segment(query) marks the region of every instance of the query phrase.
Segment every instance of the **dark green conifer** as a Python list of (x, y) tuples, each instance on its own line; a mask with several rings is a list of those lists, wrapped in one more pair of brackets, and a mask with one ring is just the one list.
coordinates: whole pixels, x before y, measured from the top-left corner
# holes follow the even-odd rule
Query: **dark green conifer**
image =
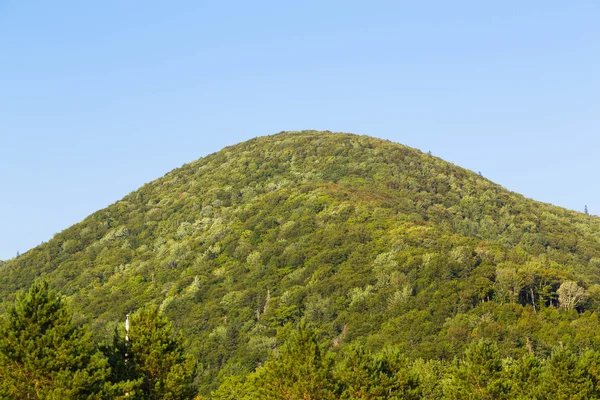
[(193, 398), (196, 391), (193, 382), (196, 370), (196, 361), (194, 357), (184, 353), (182, 340), (181, 336), (176, 336), (171, 322), (155, 306), (147, 309), (143, 309), (132, 315), (128, 342), (126, 342), (124, 333), (117, 330), (112, 350), (109, 354), (109, 359), (114, 370), (112, 381), (124, 380), (129, 382), (129, 389), (128, 398), (151, 400), (175, 399), (180, 400)]
[(445, 398), (450, 399), (494, 400), (503, 399), (507, 399), (510, 391), (510, 383), (503, 373), (502, 360), (496, 344), (485, 340), (480, 340), (471, 344), (466, 350), (464, 359), (458, 362), (454, 368), (450, 368), (450, 375), (446, 383), (444, 390)]
[(527, 400), (537, 398), (538, 389), (540, 386), (540, 375), (542, 360), (531, 353), (517, 359), (508, 358), (504, 360), (504, 364), (503, 372), (507, 382), (510, 387), (510, 399), (521, 400)]
[(50, 291), (47, 282), (37, 282), (25, 293), (19, 295), (14, 305), (3, 318), (0, 324), (0, 399), (90, 399), (109, 398), (107, 379), (109, 372), (108, 362), (95, 347), (90, 333), (85, 326), (77, 326), (73, 323), (71, 314), (57, 293)]
[(298, 329), (294, 331), (279, 353), (262, 368), (259, 368), (253, 378), (252, 384), (255, 391), (256, 398), (265, 399), (306, 399), (317, 400), (338, 399), (333, 374), (333, 360), (327, 353), (324, 347), (320, 342), (316, 333), (305, 321), (301, 320)]
[(539, 398), (544, 399), (568, 400), (597, 398), (594, 395), (594, 383), (592, 378), (588, 373), (585, 363), (588, 361), (585, 357), (581, 359), (569, 350), (561, 346), (554, 349), (551, 356), (546, 362), (541, 375), (541, 382), (539, 394)]
[(397, 399), (421, 399), (422, 397), (419, 391), (419, 383), (414, 373), (410, 370), (410, 362), (396, 349), (389, 348), (378, 354), (372, 354), (360, 346), (352, 346), (346, 353), (342, 366), (336, 375), (342, 389), (341, 399), (372, 399), (376, 398)]
[(124, 339), (125, 335), (120, 329), (115, 329), (112, 345), (102, 345), (101, 349), (107, 357), (111, 368), (111, 373), (109, 379), (113, 386), (113, 395), (119, 399), (124, 398), (131, 399), (142, 398), (141, 383), (142, 385), (142, 378), (136, 376), (134, 369), (129, 361), (128, 346)]

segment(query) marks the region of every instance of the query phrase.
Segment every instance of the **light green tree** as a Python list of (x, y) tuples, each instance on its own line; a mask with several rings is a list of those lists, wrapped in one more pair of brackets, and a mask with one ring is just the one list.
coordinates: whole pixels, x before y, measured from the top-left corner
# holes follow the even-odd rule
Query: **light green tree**
[(568, 311), (569, 310), (574, 309), (578, 305), (586, 298), (586, 294), (585, 289), (579, 286), (576, 282), (572, 281), (567, 281), (562, 283), (557, 291), (559, 302), (560, 307)]

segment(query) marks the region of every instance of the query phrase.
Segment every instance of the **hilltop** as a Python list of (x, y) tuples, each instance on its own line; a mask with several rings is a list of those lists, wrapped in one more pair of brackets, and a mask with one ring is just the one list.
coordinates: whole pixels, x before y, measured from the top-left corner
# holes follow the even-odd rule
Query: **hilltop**
[(411, 358), (449, 359), (462, 352), (467, 344), (482, 337), (495, 340), (504, 356), (518, 357), (529, 352), (543, 355), (560, 342), (573, 348), (598, 345), (600, 324), (596, 312), (600, 307), (600, 219), (528, 199), (472, 172), (409, 147), (376, 138), (341, 133), (301, 131), (262, 137), (232, 146), (174, 170), (56, 235), (53, 239), (0, 266), (0, 299), (5, 303), (40, 276), (67, 297), (80, 322), (88, 322), (98, 334), (107, 338), (126, 313), (148, 304), (158, 304), (188, 340), (188, 349), (203, 361), (199, 379), (205, 388), (215, 388), (216, 376), (243, 375), (262, 363), (286, 336), (290, 326), (304, 318), (319, 330), (320, 337), (336, 348), (356, 342), (376, 351), (392, 344)]

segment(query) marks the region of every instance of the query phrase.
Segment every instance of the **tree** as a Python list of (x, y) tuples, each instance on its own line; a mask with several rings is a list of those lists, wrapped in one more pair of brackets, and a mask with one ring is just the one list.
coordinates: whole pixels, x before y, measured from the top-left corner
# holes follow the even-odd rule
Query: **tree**
[(307, 322), (303, 319), (282, 348), (278, 355), (266, 363), (264, 367), (258, 369), (251, 378), (256, 398), (267, 399), (296, 399), (317, 400), (337, 399), (336, 388), (333, 375), (333, 360), (328, 354), (319, 340), (315, 331), (311, 329)]
[[(131, 316), (131, 326), (128, 343), (123, 333), (116, 332), (111, 354), (109, 358), (114, 369), (121, 377), (130, 382), (133, 392), (129, 394), (128, 398), (139, 398), (147, 400), (190, 399), (194, 397), (196, 389), (193, 383), (196, 370), (196, 361), (193, 356), (185, 354), (181, 336), (175, 336), (171, 322), (155, 307), (140, 310)], [(118, 376), (113, 376), (113, 380), (118, 379)]]
[(37, 282), (32, 285), (28, 292), (19, 294), (14, 305), (3, 318), (0, 325), (0, 398), (5, 399), (91, 399), (110, 398), (110, 385), (106, 383), (110, 371), (107, 361), (95, 347), (90, 333), (85, 326), (77, 326), (73, 323), (71, 314), (58, 294), (51, 290), (46, 282)]
[(541, 360), (533, 354), (528, 354), (517, 360), (507, 358), (504, 372), (510, 384), (511, 390), (511, 394), (510, 398), (521, 400), (537, 398), (537, 391), (540, 386)]
[(577, 285), (577, 283), (573, 281), (567, 281), (563, 282), (557, 291), (560, 307), (568, 311), (569, 310), (574, 309), (578, 305), (586, 298), (586, 294), (585, 289)]
[(410, 363), (397, 349), (389, 348), (378, 354), (373, 355), (362, 347), (352, 346), (346, 353), (342, 366), (336, 374), (342, 390), (340, 399), (371, 399), (376, 398), (399, 399), (419, 399), (423, 397), (419, 390), (419, 383), (414, 373), (410, 370)]
[(136, 376), (134, 369), (129, 361), (129, 346), (123, 338), (123, 333), (116, 327), (112, 345), (102, 345), (101, 349), (107, 357), (111, 368), (111, 373), (109, 379), (113, 386), (113, 392), (115, 397), (120, 398), (134, 399), (142, 397), (141, 386), (144, 380), (140, 377)]
[(539, 397), (543, 399), (554, 399), (558, 400), (577, 399), (586, 399), (595, 398), (593, 381), (585, 367), (585, 358), (581, 363), (577, 356), (567, 349), (563, 347), (557, 347), (553, 352), (550, 358), (546, 362), (541, 377), (541, 381)]
[(512, 304), (518, 302), (520, 293), (525, 285), (525, 280), (522, 273), (515, 266), (511, 265), (507, 267), (498, 267), (496, 271), (496, 289), (502, 303), (507, 298)]
[(211, 393), (211, 400), (253, 400), (255, 391), (250, 382), (243, 382), (241, 378), (237, 376), (229, 376), (224, 379), (219, 388)]
[(454, 368), (450, 368), (450, 375), (445, 385), (444, 390), (445, 398), (452, 399), (479, 399), (483, 400), (506, 399), (510, 391), (509, 380), (504, 376), (503, 372), (502, 361), (496, 344), (482, 339), (473, 343), (466, 349), (464, 359), (458, 362)]

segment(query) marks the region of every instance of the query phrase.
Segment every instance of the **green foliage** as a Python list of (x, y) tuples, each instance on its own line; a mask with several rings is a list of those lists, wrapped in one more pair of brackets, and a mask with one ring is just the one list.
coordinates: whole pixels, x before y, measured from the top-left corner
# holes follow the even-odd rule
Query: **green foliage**
[(105, 383), (110, 372), (107, 361), (95, 347), (89, 331), (84, 327), (74, 325), (70, 312), (57, 294), (49, 289), (46, 282), (37, 282), (25, 293), (19, 294), (15, 303), (4, 317), (0, 329), (0, 397), (4, 399), (92, 399), (109, 398), (111, 387)]
[[(246, 377), (266, 362), (285, 340), (288, 327), (304, 318), (311, 323), (321, 341), (334, 344), (336, 354), (345, 354), (349, 345), (359, 344), (374, 356), (391, 346), (408, 360), (424, 360), (416, 373), (429, 384), (420, 383), (421, 396), (435, 397), (441, 388), (430, 379), (439, 366), (429, 360), (449, 361), (461, 356), (470, 343), (483, 339), (496, 343), (500, 359), (516, 360), (502, 372), (526, 376), (526, 370), (516, 368), (528, 354), (544, 361), (561, 342), (570, 352), (582, 349), (600, 350), (600, 322), (596, 314), (600, 309), (600, 219), (533, 201), (506, 190), (479, 175), (410, 148), (382, 140), (357, 135), (306, 131), (283, 133), (238, 144), (176, 169), (62, 232), (48, 242), (0, 266), (0, 310), (15, 300), (15, 293), (40, 275), (67, 297), (79, 322), (88, 322), (99, 340), (109, 340), (116, 323), (130, 310), (156, 305), (186, 337), (186, 350), (202, 361), (196, 379), (203, 396), (218, 389), (223, 381), (233, 390), (246, 385)], [(409, 393), (415, 375), (402, 373)], [(376, 360), (365, 363), (365, 371), (371, 371)]]
[(464, 359), (459, 361), (449, 372), (449, 377), (444, 390), (445, 398), (452, 399), (474, 399), (481, 400), (506, 399), (510, 390), (509, 381), (504, 377), (502, 362), (497, 346), (493, 343), (483, 340), (471, 344), (466, 350)]
[(539, 397), (543, 399), (550, 399), (563, 400), (570, 399), (574, 400), (579, 399), (584, 399), (597, 398), (599, 393), (594, 390), (594, 381), (585, 367), (579, 360), (578, 356), (567, 349), (558, 347), (560, 348), (555, 349), (545, 365), (540, 380), (540, 389)]
[(115, 332), (114, 344), (109, 358), (114, 370), (113, 380), (129, 381), (122, 394), (128, 393), (127, 397), (152, 400), (181, 399), (192, 399), (196, 391), (193, 381), (196, 370), (196, 361), (194, 357), (184, 353), (181, 338), (174, 335), (172, 325), (164, 315), (159, 312), (157, 307), (142, 309), (132, 315), (129, 341), (125, 341), (125, 334), (119, 331)]
[(600, 353), (592, 350), (587, 350), (578, 354), (559, 346), (554, 348), (550, 356), (546, 357), (529, 354), (519, 359), (501, 358), (497, 343), (486, 340), (481, 340), (471, 343), (461, 358), (453, 361), (437, 361), (409, 360), (400, 353), (397, 348), (390, 348), (374, 353), (361, 346), (353, 345), (339, 353), (319, 343), (314, 330), (309, 329), (302, 321), (297, 330), (293, 331), (280, 353), (275, 352), (266, 364), (244, 378), (230, 375), (212, 395), (212, 399), (327, 399), (508, 399), (512, 400), (539, 399), (585, 399), (598, 398), (600, 391)]
[(376, 398), (399, 399), (419, 399), (423, 397), (419, 387), (419, 378), (411, 369), (411, 362), (399, 353), (397, 349), (388, 349), (378, 354), (372, 354), (361, 347), (354, 346), (345, 353), (336, 377), (341, 390), (341, 399), (372, 399)]
[(254, 395), (264, 400), (271, 399), (292, 398), (305, 399), (336, 399), (334, 395), (336, 390), (333, 381), (333, 361), (321, 344), (315, 331), (311, 329), (303, 319), (299, 325), (298, 329), (294, 331), (287, 342), (273, 359), (255, 373), (251, 379)]

